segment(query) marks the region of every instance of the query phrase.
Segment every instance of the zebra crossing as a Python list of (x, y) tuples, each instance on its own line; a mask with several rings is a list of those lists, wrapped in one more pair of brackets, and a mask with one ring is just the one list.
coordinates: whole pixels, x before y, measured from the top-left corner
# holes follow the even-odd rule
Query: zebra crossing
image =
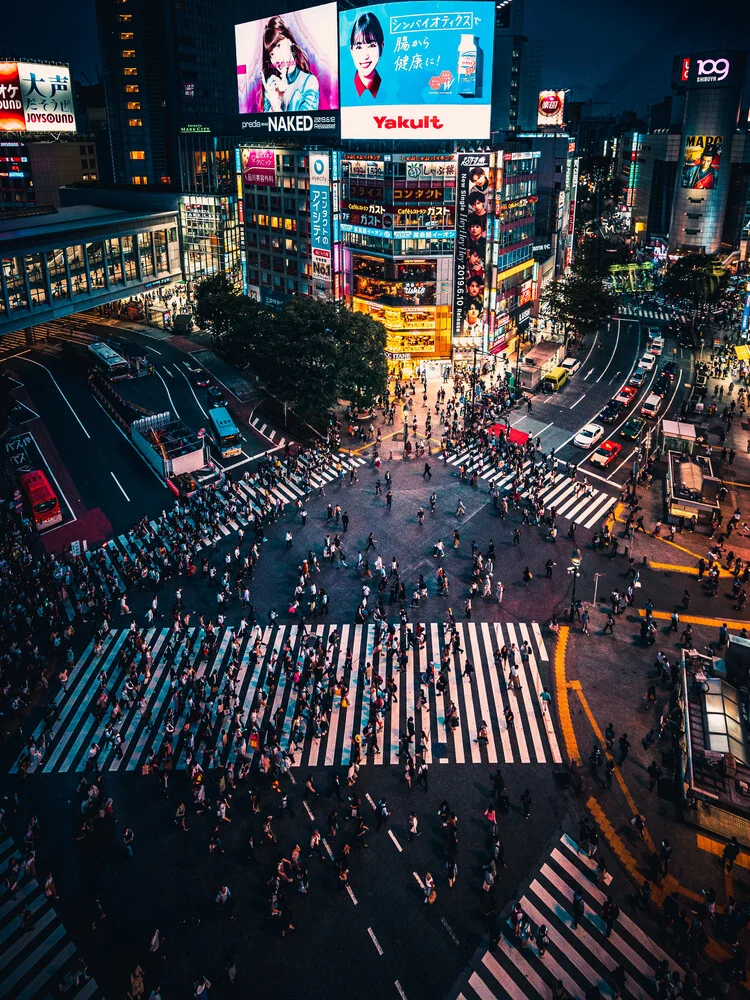
[[(655, 942), (650, 934), (621, 910), (609, 938), (605, 936), (605, 924), (601, 915), (606, 896), (595, 880), (596, 863), (580, 852), (574, 840), (565, 833), (533, 878), (518, 902), (532, 926), (532, 941), (523, 949), (513, 936), (509, 921), (503, 925), (497, 950), (478, 953), (450, 994), (451, 1000), (531, 1000), (539, 997), (550, 998), (553, 985), (560, 979), (573, 1000), (585, 997), (593, 985), (606, 998), (615, 996), (613, 973), (621, 965), (625, 970), (625, 982), (622, 995), (638, 1000), (650, 1000), (655, 994), (654, 982), (657, 965), (664, 960), (682, 977), (684, 972)], [(571, 915), (574, 890), (582, 892), (585, 908), (583, 918), (575, 929)], [(542, 957), (533, 939), (540, 925), (546, 925), (550, 943)]]
[[(438, 677), (441, 651), (451, 638), (445, 624), (426, 624), (422, 646), (409, 646), (405, 669), (399, 669), (399, 660), (375, 649), (375, 624), (318, 624), (303, 635), (298, 625), (270, 626), (241, 638), (235, 688), (244, 725), (260, 691), (267, 694), (267, 702), (258, 709), (258, 727), (262, 735), (279, 709), (283, 717), (281, 748), (291, 754), (292, 766), (347, 766), (351, 761), (353, 739), (370, 719), (370, 702), (378, 697), (367, 677), (366, 664), (386, 682), (395, 683), (395, 700), (385, 708), (378, 738), (380, 753), (366, 758), (365, 767), (399, 763), (399, 740), (407, 731), (409, 717), (427, 738), (426, 763), (561, 763), (562, 757), (540, 675), (540, 665), (550, 660), (538, 623), (462, 623), (458, 624), (459, 648), (453, 650), (447, 688), (442, 692), (424, 679), (431, 663)], [(111, 630), (99, 655), (91, 642), (72, 669), (64, 689), (57, 692), (53, 725), (41, 720), (10, 773), (60, 773), (85, 771), (94, 743), (99, 745), (97, 761), (100, 770), (135, 771), (163, 744), (168, 708), (173, 707), (173, 768), (185, 768), (189, 734), (198, 732), (199, 713), (179, 704), (175, 693), (183, 651), (195, 636), (192, 628), (176, 649), (168, 651), (168, 628), (152, 628), (144, 634), (154, 660), (150, 675), (130, 704), (122, 700), (128, 669), (118, 655), (129, 634), (128, 630)], [(279, 658), (287, 641), (297, 668), (316, 635), (331, 652), (339, 681), (347, 685), (335, 695), (326, 727), (318, 728), (307, 709), (295, 712), (301, 693), (293, 669), (285, 673)], [(240, 752), (253, 753), (229, 732), (228, 720), (218, 720), (216, 704), (212, 706), (210, 737), (200, 745), (204, 766), (233, 763)], [(210, 678), (223, 691), (234, 633), (226, 628), (218, 637), (213, 654), (196, 665), (197, 678)], [(105, 735), (109, 713), (99, 718), (93, 712), (102, 689), (103, 676), (109, 693), (118, 697), (124, 707), (116, 728), (121, 739), (119, 750)], [(493, 654), (505, 645), (515, 652), (521, 687), (509, 689)], [(459, 727), (446, 724), (446, 712), (453, 702), (458, 710)], [(488, 737), (479, 742), (478, 733), (484, 721)], [(425, 693), (426, 705), (420, 708), (420, 691)], [(261, 656), (255, 650), (257, 637), (261, 640)], [(475, 668), (466, 675), (467, 661)], [(351, 669), (345, 666), (351, 650)]]
[[(547, 469), (543, 486), (538, 494), (546, 508), (555, 507), (558, 516), (575, 521), (577, 525), (588, 529), (599, 523), (616, 503), (617, 497), (598, 488), (560, 473), (554, 474)], [(476, 445), (451, 453), (446, 460), (447, 464), (457, 467), (465, 465), (469, 474), (476, 472), (480, 478), (486, 481), (491, 489), (497, 488), (501, 492), (509, 491), (517, 474), (496, 469), (481, 446)], [(522, 468), (524, 472), (531, 468), (531, 463), (527, 460)], [(521, 492), (522, 499), (530, 496), (531, 490)]]
[[(311, 489), (323, 489), (329, 484), (366, 464), (366, 460), (358, 456), (346, 455), (342, 453), (329, 458), (323, 467), (316, 467), (303, 455), (298, 460), (301, 469), (294, 475), (289, 474), (272, 489), (240, 479), (236, 485), (255, 513), (259, 513), (265, 501), (277, 502), (284, 506), (304, 499)], [(92, 566), (101, 563), (102, 557), (108, 570), (113, 571), (118, 590), (124, 594), (127, 588), (119, 571), (123, 557), (134, 558), (143, 544), (134, 530), (118, 535), (92, 550), (80, 542), (73, 546)], [(235, 513), (218, 522), (213, 533), (196, 538), (195, 547), (197, 553), (210, 548), (239, 529), (248, 527), (249, 522), (241, 513)], [(161, 541), (169, 551), (171, 547), (169, 540), (165, 538), (157, 521), (152, 519), (149, 525), (157, 541)], [(232, 494), (225, 489), (214, 494), (227, 509), (233, 501)], [(68, 619), (73, 620), (76, 612), (72, 601), (68, 598), (65, 604)], [(174, 512), (168, 511), (166, 517), (171, 518)]]
[(618, 310), (617, 315), (624, 318), (636, 318), (645, 320), (658, 321), (666, 323), (678, 323), (684, 325), (692, 325), (692, 316), (680, 312), (670, 311), (658, 306), (646, 306), (635, 304), (628, 304)]
[[(103, 996), (95, 981), (90, 977), (54, 908), (36, 878), (26, 872), (21, 864), (16, 891), (7, 893), (0, 909), (0, 1000), (5, 997), (38, 1000), (63, 994), (71, 1000), (94, 1000)], [(22, 861), (21, 855), (11, 838), (0, 841), (0, 874), (5, 880), (13, 863)]]

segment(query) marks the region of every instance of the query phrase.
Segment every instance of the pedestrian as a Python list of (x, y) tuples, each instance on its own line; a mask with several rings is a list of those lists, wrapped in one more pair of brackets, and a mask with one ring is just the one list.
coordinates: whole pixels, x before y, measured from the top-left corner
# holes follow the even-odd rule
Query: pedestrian
[(739, 845), (736, 836), (732, 836), (731, 840), (725, 845), (722, 857), (722, 866), (730, 873), (740, 853)]
[(408, 838), (410, 842), (414, 841), (417, 837), (422, 836), (418, 829), (418, 819), (415, 813), (411, 812), (409, 815), (409, 821)]
[(527, 787), (522, 794), (520, 799), (523, 817), (526, 819), (530, 819), (530, 812), (532, 799), (530, 791)]
[(432, 904), (436, 901), (437, 895), (434, 880), (430, 872), (427, 872), (424, 880), (424, 904)]
[(620, 911), (618, 906), (611, 895), (607, 895), (603, 908), (602, 915), (606, 926), (605, 935), (607, 938), (611, 938), (612, 929), (614, 924), (619, 916)]
[(627, 733), (623, 733), (618, 740), (620, 752), (620, 765), (622, 765), (627, 757), (629, 752), (630, 744)]
[(532, 579), (533, 575), (528, 566), (525, 566), (523, 573), (523, 583), (525, 588), (527, 588), (529, 583)]
[(585, 914), (585, 904), (580, 889), (576, 888), (574, 892), (572, 903), (572, 915), (573, 929), (577, 929), (579, 923), (583, 921)]

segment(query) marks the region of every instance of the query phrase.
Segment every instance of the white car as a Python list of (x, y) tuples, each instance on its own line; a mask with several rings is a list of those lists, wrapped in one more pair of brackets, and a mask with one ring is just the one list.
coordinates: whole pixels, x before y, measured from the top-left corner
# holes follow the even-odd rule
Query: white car
[(651, 371), (656, 363), (656, 358), (654, 354), (646, 352), (639, 361), (639, 367), (647, 371)]
[(562, 360), (560, 367), (564, 368), (567, 372), (569, 377), (571, 377), (581, 368), (581, 361), (573, 357), (569, 357)]
[(647, 376), (647, 372), (643, 368), (639, 367), (631, 374), (629, 381), (633, 386), (642, 386), (646, 380)]
[(575, 446), (588, 450), (602, 438), (604, 434), (604, 429), (601, 425), (594, 423), (589, 423), (583, 427), (573, 440)]
[(654, 338), (650, 346), (650, 351), (653, 355), (658, 356), (663, 353), (664, 345), (665, 342), (663, 337), (659, 336)]

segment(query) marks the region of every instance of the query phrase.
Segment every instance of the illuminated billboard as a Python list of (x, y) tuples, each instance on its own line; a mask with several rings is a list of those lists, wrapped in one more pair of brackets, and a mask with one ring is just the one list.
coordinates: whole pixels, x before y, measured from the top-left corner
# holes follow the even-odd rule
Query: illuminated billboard
[(695, 190), (712, 190), (717, 186), (720, 167), (723, 142), (723, 136), (694, 135), (686, 138), (683, 160), (681, 187)]
[(303, 133), (308, 137), (335, 138), (338, 134), (338, 85), (336, 3), (329, 3), (312, 8), (235, 25), (238, 101), (242, 133), (252, 140), (271, 136)]
[(490, 242), (488, 235), (491, 225), (491, 209), (493, 198), (492, 153), (478, 154), (459, 154), (458, 161), (454, 290), (454, 317), (453, 340), (454, 347), (475, 347), (484, 348), (487, 325), (488, 285), (487, 278)]
[(539, 92), (537, 121), (538, 127), (555, 126), (562, 126), (564, 122), (564, 91), (560, 90), (544, 90)]
[(310, 180), (310, 223), (313, 277), (317, 280), (330, 283), (332, 279), (331, 208), (330, 159), (329, 153), (317, 153), (311, 152), (309, 158)]
[(245, 184), (263, 187), (273, 187), (277, 185), (276, 172), (276, 153), (274, 149), (263, 149), (243, 147), (241, 151), (242, 175)]
[(488, 139), (490, 134), (490, 112), (494, 30), (494, 3), (484, 1), (468, 4), (446, 0), (409, 3), (401, 2), (360, 7), (339, 14), (340, 83), (342, 139)]
[(17, 62), (0, 62), (0, 132), (54, 133), (63, 132), (76, 132), (70, 73), (67, 65), (57, 65)]

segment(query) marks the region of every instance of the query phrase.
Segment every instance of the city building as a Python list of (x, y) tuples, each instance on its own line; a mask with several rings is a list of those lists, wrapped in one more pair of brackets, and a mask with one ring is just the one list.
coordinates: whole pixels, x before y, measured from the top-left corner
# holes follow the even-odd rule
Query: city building
[(552, 276), (562, 277), (570, 265), (572, 259), (574, 220), (571, 226), (571, 201), (575, 212), (576, 189), (579, 170), (575, 139), (562, 129), (519, 133), (518, 142), (539, 154), (537, 162), (537, 199), (535, 211), (534, 252), (535, 259), (541, 264), (553, 258)]
[(537, 103), (541, 77), (541, 44), (528, 39), (525, 33), (524, 20), (524, 0), (505, 0), (496, 4), (491, 130), (493, 135), (535, 129), (537, 120)]

